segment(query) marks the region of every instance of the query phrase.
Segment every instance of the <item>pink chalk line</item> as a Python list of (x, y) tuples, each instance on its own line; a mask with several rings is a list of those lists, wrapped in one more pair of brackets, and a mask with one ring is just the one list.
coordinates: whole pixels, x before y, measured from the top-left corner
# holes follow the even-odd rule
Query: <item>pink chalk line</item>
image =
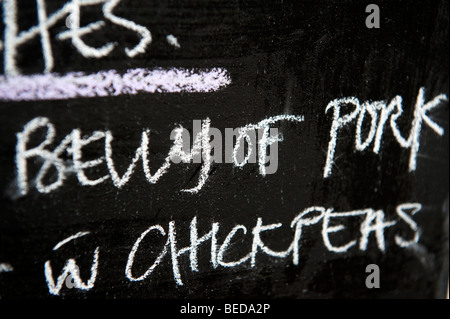
[(137, 94), (141, 92), (156, 93), (199, 92), (213, 92), (230, 84), (231, 80), (226, 69), (218, 68), (203, 71), (191, 69), (173, 68), (167, 70), (161, 69), (150, 70), (141, 68), (127, 70), (123, 75), (114, 70), (101, 71), (93, 74), (85, 74), (81, 72), (74, 72), (63, 75), (53, 74), (20, 75), (16, 76), (0, 76), (0, 100), (7, 101), (61, 100), (82, 97), (93, 97), (116, 96), (126, 94)]

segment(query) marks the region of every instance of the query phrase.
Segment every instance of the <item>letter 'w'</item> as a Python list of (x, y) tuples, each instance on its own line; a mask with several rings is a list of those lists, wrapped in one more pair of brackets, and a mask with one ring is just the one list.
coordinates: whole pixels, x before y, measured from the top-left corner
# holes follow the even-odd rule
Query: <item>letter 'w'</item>
[[(66, 279), (69, 275), (73, 278), (73, 287), (83, 290), (88, 290), (94, 287), (95, 280), (96, 280), (98, 266), (99, 248), (97, 246), (94, 252), (93, 260), (91, 268), (91, 275), (87, 282), (88, 283), (84, 283), (80, 277), (79, 269), (76, 263), (75, 259), (71, 258), (66, 261), (66, 263), (57, 279), (56, 284), (53, 276), (53, 272), (50, 261), (48, 259), (45, 263), (45, 275), (50, 294), (58, 295), (64, 284)], [(74, 239), (85, 235), (90, 232), (81, 232), (73, 235), (57, 244), (52, 250), (56, 250), (63, 245), (69, 241)]]

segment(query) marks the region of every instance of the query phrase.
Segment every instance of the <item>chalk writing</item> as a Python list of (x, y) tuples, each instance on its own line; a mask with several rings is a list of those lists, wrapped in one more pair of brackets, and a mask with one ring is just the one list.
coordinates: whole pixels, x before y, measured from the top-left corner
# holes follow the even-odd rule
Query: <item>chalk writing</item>
[[(402, 96), (395, 96), (388, 105), (385, 101), (365, 102), (362, 105), (356, 97), (350, 97), (332, 100), (326, 107), (326, 112), (333, 109), (333, 119), (331, 128), (326, 161), (323, 175), (325, 179), (331, 175), (337, 141), (337, 134), (339, 130), (353, 121), (358, 117), (356, 128), (355, 141), (355, 149), (359, 151), (363, 151), (374, 141), (373, 153), (379, 154), (383, 132), (386, 123), (390, 116), (390, 126), (393, 134), (400, 146), (404, 148), (410, 149), (409, 167), (409, 171), (415, 171), (417, 166), (416, 159), (420, 144), (420, 135), (423, 121), (437, 134), (442, 137), (444, 133), (443, 128), (429, 118), (427, 112), (435, 108), (444, 101), (448, 101), (448, 97), (444, 94), (439, 94), (430, 101), (425, 104), (425, 88), (421, 87), (419, 90), (414, 110), (414, 116), (408, 138), (406, 140), (402, 135), (397, 124), (397, 119), (403, 114), (402, 101)], [(366, 113), (371, 116), (370, 130), (366, 139), (362, 143), (361, 136), (361, 127)], [(349, 114), (341, 115), (341, 106), (352, 104), (353, 110)], [(380, 112), (380, 117), (377, 122), (378, 112)]]
[(56, 74), (21, 75), (13, 76), (0, 76), (0, 100), (11, 101), (56, 100), (84, 97), (93, 97), (116, 96), (125, 94), (134, 95), (142, 92), (153, 93), (206, 92), (216, 91), (229, 85), (232, 82), (225, 69), (215, 68), (208, 70), (199, 70), (176, 68), (151, 70), (139, 68), (129, 70), (122, 75), (114, 70), (102, 71), (92, 74), (85, 74), (81, 72), (69, 73), (61, 76)]
[(178, 49), (179, 48), (181, 47), (178, 41), (178, 40), (174, 35), (170, 34), (171, 35), (167, 35), (166, 38), (167, 42), (171, 45)]
[(5, 272), (12, 272), (14, 269), (11, 264), (7, 263), (0, 263), (0, 273)]
[[(140, 145), (136, 150), (130, 164), (122, 176), (117, 171), (113, 159), (113, 151), (112, 147), (113, 135), (111, 131), (95, 131), (86, 137), (82, 138), (80, 129), (75, 129), (62, 140), (52, 151), (48, 149), (55, 139), (56, 129), (49, 119), (44, 117), (36, 117), (25, 125), (21, 133), (17, 133), (16, 160), (18, 196), (25, 196), (29, 190), (28, 161), (33, 158), (41, 159), (43, 163), (38, 172), (35, 179), (36, 190), (41, 193), (49, 193), (62, 186), (69, 174), (75, 174), (81, 186), (94, 186), (110, 179), (115, 187), (121, 188), (128, 183), (139, 160), (141, 160), (144, 173), (148, 183), (155, 184), (166, 173), (173, 163), (171, 158), (180, 158), (184, 164), (193, 161), (196, 156), (201, 155), (203, 159), (197, 185), (191, 188), (182, 190), (183, 192), (196, 193), (204, 186), (209, 176), (212, 160), (211, 154), (212, 150), (210, 139), (210, 118), (203, 120), (201, 131), (196, 134), (193, 145), (190, 151), (183, 147), (183, 134), (184, 130), (181, 126), (175, 129), (174, 141), (164, 162), (154, 174), (150, 172), (149, 148), (150, 130), (145, 128), (142, 132)], [(245, 147), (241, 141), (251, 129), (262, 129), (263, 133), (258, 143), (259, 156), (258, 167), (261, 175), (265, 176), (266, 157), (267, 149), (282, 139), (278, 135), (274, 138), (269, 136), (270, 125), (280, 121), (289, 121), (298, 123), (304, 120), (303, 116), (281, 115), (263, 120), (255, 124), (248, 125), (239, 131), (238, 141), (233, 150), (233, 159), (234, 163), (239, 153), (237, 149)], [(82, 149), (89, 144), (99, 140), (104, 140), (104, 156), (87, 162), (82, 160)], [(92, 180), (86, 176), (84, 170), (96, 166), (105, 163), (110, 174)], [(27, 147), (32, 134), (41, 129), (45, 129), (46, 134), (44, 140), (38, 145), (32, 148)], [(44, 181), (51, 168), (55, 168), (57, 172), (56, 180), (46, 185)], [(62, 154), (69, 154), (72, 159), (68, 162), (62, 159)], [(248, 152), (252, 152), (251, 145)]]
[[(134, 243), (128, 255), (125, 271), (126, 278), (133, 282), (144, 280), (149, 277), (168, 255), (175, 283), (180, 286), (184, 285), (181, 275), (182, 256), (187, 254), (191, 271), (199, 273), (198, 257), (199, 247), (209, 242), (210, 246), (210, 266), (214, 269), (221, 267), (235, 267), (248, 263), (250, 271), (256, 266), (258, 254), (264, 254), (274, 258), (287, 258), (291, 256), (293, 265), (298, 265), (301, 251), (301, 241), (303, 232), (306, 227), (313, 227), (320, 225), (323, 244), (330, 253), (343, 253), (357, 245), (360, 251), (367, 251), (370, 235), (374, 232), (377, 248), (384, 254), (386, 250), (385, 235), (385, 229), (394, 227), (395, 236), (395, 244), (403, 249), (419, 243), (420, 230), (413, 218), (422, 208), (422, 203), (404, 203), (396, 206), (396, 218), (386, 221), (384, 210), (369, 208), (343, 212), (337, 212), (333, 209), (320, 206), (312, 206), (302, 211), (291, 220), (290, 227), (293, 232), (291, 241), (285, 250), (275, 251), (261, 238), (261, 233), (275, 230), (283, 227), (283, 223), (264, 224), (263, 219), (259, 216), (251, 232), (251, 244), (248, 248), (249, 252), (237, 260), (233, 261), (228, 260), (227, 252), (239, 230), (242, 237), (247, 235), (247, 227), (243, 225), (235, 225), (220, 244), (219, 233), (222, 225), (218, 222), (213, 222), (209, 231), (199, 236), (197, 215), (191, 219), (189, 230), (189, 246), (179, 247), (177, 240), (178, 236), (183, 236), (184, 230), (179, 235), (175, 220), (169, 221), (167, 229), (160, 225), (153, 225), (147, 228)], [(74, 259), (68, 259), (55, 285), (50, 261), (45, 262), (45, 275), (50, 294), (58, 295), (69, 275), (75, 288), (86, 290), (93, 288), (97, 274), (99, 247), (95, 249), (91, 270), (91, 276), (86, 284), (80, 279), (79, 270)], [(133, 266), (141, 243), (151, 232), (167, 238), (156, 258), (143, 274), (138, 275), (133, 272)], [(355, 217), (359, 218), (360, 224), (359, 235), (352, 234), (355, 239), (341, 246), (337, 246), (331, 242), (330, 234), (347, 230), (342, 221)], [(57, 250), (66, 243), (89, 234), (89, 232), (79, 232), (59, 242), (52, 250)], [(410, 234), (408, 238), (404, 238), (395, 231), (395, 226), (399, 223), (403, 226), (408, 226)], [(335, 226), (330, 226), (330, 219), (334, 219)], [(337, 220), (341, 222), (336, 225)]]
[[(80, 276), (79, 268), (76, 263), (75, 259), (71, 258), (66, 261), (66, 263), (56, 281), (56, 285), (53, 275), (53, 271), (50, 260), (46, 260), (44, 267), (44, 272), (48, 288), (50, 293), (54, 295), (59, 295), (61, 289), (69, 276), (73, 279), (73, 287), (83, 290), (89, 290), (93, 288), (95, 283), (98, 271), (99, 257), (99, 247), (96, 247), (94, 253), (93, 260), (91, 268), (91, 275), (85, 284)], [(53, 252), (57, 250), (62, 246), (71, 241), (89, 234), (89, 232), (79, 232), (79, 233), (72, 235), (56, 244), (53, 249)]]
[[(190, 246), (180, 248), (177, 243), (178, 232), (175, 221), (170, 221), (167, 230), (162, 225), (152, 225), (141, 234), (134, 244), (129, 254), (125, 270), (126, 277), (131, 281), (141, 281), (149, 277), (168, 254), (172, 267), (173, 277), (177, 285), (183, 285), (180, 269), (180, 263), (184, 254), (188, 255), (190, 269), (194, 272), (199, 272), (197, 253), (200, 245), (210, 242), (210, 264), (215, 269), (219, 267), (236, 267), (248, 262), (251, 269), (257, 265), (257, 255), (262, 253), (275, 258), (286, 258), (291, 256), (293, 265), (299, 264), (302, 233), (306, 227), (313, 227), (321, 221), (321, 233), (323, 244), (330, 252), (337, 253), (347, 252), (359, 242), (358, 249), (367, 252), (370, 235), (374, 233), (377, 246), (382, 253), (386, 252), (385, 229), (393, 227), (400, 223), (409, 227), (410, 238), (403, 238), (399, 234), (395, 234), (395, 244), (404, 249), (419, 242), (420, 235), (419, 227), (412, 217), (423, 208), (420, 203), (405, 203), (396, 206), (396, 214), (398, 218), (386, 221), (384, 211), (370, 208), (345, 212), (337, 212), (332, 208), (327, 208), (319, 206), (313, 206), (306, 209), (293, 218), (290, 227), (293, 231), (292, 240), (286, 250), (274, 251), (261, 238), (261, 233), (275, 230), (282, 227), (282, 223), (264, 225), (262, 217), (258, 217), (256, 223), (251, 232), (252, 243), (247, 254), (235, 261), (227, 260), (227, 251), (239, 230), (240, 236), (246, 236), (248, 232), (245, 225), (236, 225), (231, 230), (220, 245), (218, 236), (221, 225), (217, 222), (211, 223), (211, 230), (199, 237), (197, 225), (197, 217), (192, 218), (189, 229)], [(134, 260), (142, 240), (152, 232), (156, 232), (167, 238), (158, 255), (149, 268), (141, 275), (133, 274)], [(356, 217), (361, 219), (359, 234), (357, 238), (343, 245), (337, 246), (331, 242), (330, 234), (347, 230), (341, 220)], [(330, 226), (331, 219), (342, 222), (336, 226)]]
[(102, 5), (102, 10), (104, 18), (114, 24), (134, 32), (139, 36), (140, 40), (133, 48), (125, 48), (124, 50), (127, 56), (132, 58), (145, 52), (152, 40), (151, 32), (146, 27), (139, 25), (134, 22), (115, 15), (113, 11), (122, 0), (72, 0), (67, 2), (58, 10), (50, 14), (47, 12), (45, 0), (36, 0), (38, 20), (38, 25), (32, 27), (19, 33), (18, 20), (17, 22), (18, 11), (17, 0), (3, 0), (4, 41), (1, 47), (4, 51), (4, 71), (5, 75), (11, 76), (20, 74), (20, 70), (17, 64), (17, 53), (20, 46), (31, 40), (36, 36), (40, 37), (44, 62), (44, 73), (49, 73), (53, 70), (54, 64), (54, 59), (51, 40), (50, 41), (49, 30), (59, 21), (66, 18), (66, 25), (70, 30), (60, 32), (56, 35), (56, 39), (61, 40), (66, 40), (70, 39), (74, 47), (86, 58), (100, 58), (109, 55), (118, 43), (109, 42), (98, 48), (90, 46), (83, 41), (82, 37), (98, 30), (105, 26), (105, 22), (102, 20), (95, 21), (85, 26), (80, 25), (80, 14), (82, 7), (97, 5)]

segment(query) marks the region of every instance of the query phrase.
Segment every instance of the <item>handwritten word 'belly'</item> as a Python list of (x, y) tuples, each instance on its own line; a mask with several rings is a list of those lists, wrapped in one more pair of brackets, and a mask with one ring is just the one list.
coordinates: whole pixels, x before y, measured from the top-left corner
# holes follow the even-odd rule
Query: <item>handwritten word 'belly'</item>
[[(152, 174), (150, 170), (149, 150), (150, 130), (146, 129), (142, 132), (140, 145), (136, 150), (130, 164), (122, 176), (117, 171), (113, 159), (113, 151), (112, 147), (113, 135), (111, 131), (95, 131), (87, 137), (82, 137), (80, 129), (75, 129), (69, 134), (52, 150), (47, 149), (54, 142), (56, 131), (54, 126), (47, 117), (37, 117), (26, 124), (21, 132), (17, 134), (16, 156), (17, 184), (20, 196), (26, 195), (29, 191), (28, 160), (33, 159), (40, 159), (43, 163), (39, 170), (35, 179), (35, 187), (39, 193), (50, 193), (63, 185), (68, 175), (75, 174), (81, 186), (94, 186), (111, 179), (115, 187), (121, 188), (128, 183), (138, 162), (142, 162), (143, 171), (148, 182), (154, 185), (168, 171), (175, 159), (184, 163), (189, 163), (199, 156), (203, 158), (197, 185), (193, 188), (181, 190), (190, 193), (197, 193), (204, 185), (209, 177), (214, 150), (211, 145), (210, 119), (203, 120), (201, 129), (194, 138), (194, 144), (190, 152), (184, 148), (183, 134), (185, 130), (181, 126), (175, 129), (173, 138), (174, 142), (169, 151), (168, 155), (159, 169)], [(250, 141), (250, 131), (261, 130), (261, 135), (257, 143), (259, 153), (258, 162), (260, 174), (266, 176), (266, 170), (267, 148), (283, 140), (281, 136), (270, 136), (270, 126), (280, 121), (303, 122), (303, 116), (285, 115), (280, 115), (265, 119), (255, 124), (250, 124), (238, 129), (238, 137), (232, 153), (234, 166), (242, 167), (248, 162), (250, 155), (239, 161), (239, 150), (244, 148), (244, 141), (250, 142), (248, 152), (252, 153), (253, 146)], [(83, 161), (83, 148), (96, 141), (104, 141), (104, 156), (93, 160)], [(85, 170), (105, 163), (110, 174), (91, 180), (86, 174)], [(34, 133), (42, 129), (46, 130), (45, 139), (38, 145), (28, 149), (30, 140)], [(56, 180), (50, 183), (44, 181), (52, 168), (56, 170)], [(72, 157), (68, 162), (62, 158), (68, 154)]]

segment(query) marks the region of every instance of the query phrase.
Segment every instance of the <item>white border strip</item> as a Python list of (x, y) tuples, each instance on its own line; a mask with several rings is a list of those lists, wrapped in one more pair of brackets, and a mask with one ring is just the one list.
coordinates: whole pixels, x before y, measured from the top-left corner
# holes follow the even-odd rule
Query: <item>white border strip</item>
[(61, 76), (56, 74), (21, 75), (15, 76), (0, 76), (0, 101), (24, 101), (47, 100), (61, 100), (82, 97), (93, 97), (116, 96), (124, 94), (137, 94), (142, 92), (157, 93), (200, 92), (213, 92), (230, 84), (231, 80), (226, 69), (218, 68), (202, 71), (191, 69), (174, 68), (166, 70), (162, 69), (149, 70), (141, 68), (128, 70), (125, 74), (120, 74), (115, 70), (102, 71), (92, 74), (85, 74), (81, 72), (69, 73)]

